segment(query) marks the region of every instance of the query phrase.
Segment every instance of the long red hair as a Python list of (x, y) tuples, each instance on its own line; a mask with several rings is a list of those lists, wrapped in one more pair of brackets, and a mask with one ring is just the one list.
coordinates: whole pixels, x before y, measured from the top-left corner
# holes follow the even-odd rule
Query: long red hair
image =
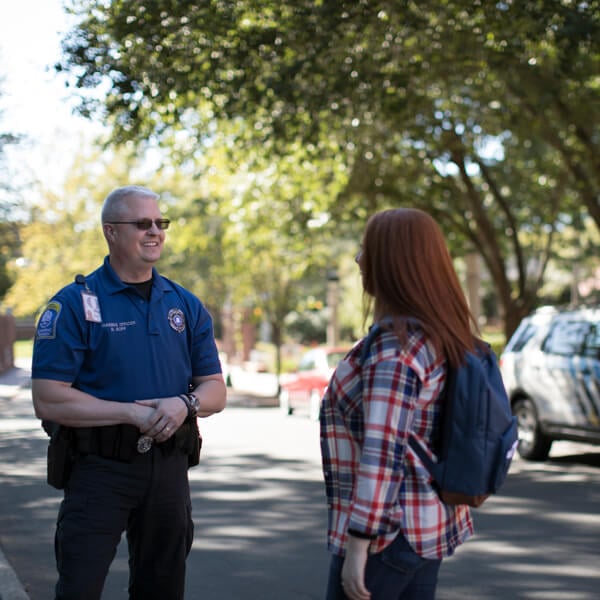
[(364, 291), (374, 299), (374, 313), (376, 318), (393, 317), (397, 334), (402, 336), (405, 330), (407, 318), (418, 320), (438, 350), (443, 352), (451, 365), (458, 367), (466, 350), (473, 351), (477, 343), (474, 337), (478, 332), (477, 325), (469, 308), (441, 230), (435, 220), (424, 211), (412, 208), (398, 208), (381, 211), (375, 214), (368, 220), (363, 238), (362, 253), (358, 261), (361, 268)]

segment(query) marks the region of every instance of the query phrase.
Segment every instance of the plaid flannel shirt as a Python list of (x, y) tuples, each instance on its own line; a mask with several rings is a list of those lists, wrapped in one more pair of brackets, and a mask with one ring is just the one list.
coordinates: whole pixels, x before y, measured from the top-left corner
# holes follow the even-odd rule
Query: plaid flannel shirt
[(438, 397), (445, 381), (445, 359), (439, 357), (420, 329), (410, 330), (407, 344), (401, 345), (394, 333), (385, 332), (375, 338), (361, 368), (360, 361), (363, 341), (359, 342), (337, 366), (324, 396), (321, 411), (321, 448), (328, 506), (328, 548), (332, 553), (344, 555), (348, 533), (372, 539), (370, 552), (381, 552), (401, 532), (421, 557), (439, 559), (452, 555), (456, 547), (473, 534), (473, 526), (468, 505), (450, 506), (442, 502), (432, 486), (431, 477), (407, 442), (411, 431), (432, 456), (431, 441), (437, 433), (439, 408)]

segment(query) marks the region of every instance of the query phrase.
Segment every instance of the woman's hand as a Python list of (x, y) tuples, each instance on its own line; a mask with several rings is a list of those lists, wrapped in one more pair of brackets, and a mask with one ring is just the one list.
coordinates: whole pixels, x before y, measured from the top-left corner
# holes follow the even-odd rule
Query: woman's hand
[(368, 551), (370, 540), (356, 537), (349, 535), (347, 548), (341, 575), (343, 589), (346, 596), (351, 600), (368, 600), (372, 597), (365, 585), (365, 569), (368, 556)]

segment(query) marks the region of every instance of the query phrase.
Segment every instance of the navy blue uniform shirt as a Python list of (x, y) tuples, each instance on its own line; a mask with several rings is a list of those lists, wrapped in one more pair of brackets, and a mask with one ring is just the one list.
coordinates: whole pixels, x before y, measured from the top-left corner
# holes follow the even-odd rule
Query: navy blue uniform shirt
[(214, 336), (211, 316), (197, 297), (179, 285), (162, 276), (154, 269), (150, 300), (144, 299), (133, 287), (122, 282), (114, 271), (107, 256), (102, 266), (85, 278), (86, 285), (98, 298), (101, 322), (86, 321), (82, 295), (85, 285), (73, 283), (60, 290), (47, 305), (38, 322), (32, 361), (32, 378), (48, 379), (72, 383), (74, 387), (102, 399), (126, 402), (149, 398), (173, 396), (187, 391), (188, 384), (193, 376), (204, 376), (222, 373)]

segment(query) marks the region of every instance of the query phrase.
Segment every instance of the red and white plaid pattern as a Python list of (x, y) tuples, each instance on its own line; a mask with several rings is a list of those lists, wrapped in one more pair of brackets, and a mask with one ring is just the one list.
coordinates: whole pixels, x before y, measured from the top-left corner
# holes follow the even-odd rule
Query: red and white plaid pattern
[(362, 367), (359, 363), (363, 341), (359, 342), (337, 366), (323, 399), (321, 414), (321, 449), (328, 504), (328, 548), (334, 554), (344, 554), (349, 529), (355, 535), (372, 538), (370, 552), (381, 552), (401, 530), (415, 551), (423, 557), (438, 559), (451, 555), (456, 547), (473, 534), (473, 526), (468, 506), (448, 506), (441, 501), (431, 484), (431, 476), (407, 443), (410, 431), (430, 452), (431, 439), (435, 439), (439, 410), (438, 398), (445, 380), (445, 359), (439, 356), (419, 328), (409, 332), (407, 343), (403, 347), (393, 333), (385, 332), (375, 338)]

